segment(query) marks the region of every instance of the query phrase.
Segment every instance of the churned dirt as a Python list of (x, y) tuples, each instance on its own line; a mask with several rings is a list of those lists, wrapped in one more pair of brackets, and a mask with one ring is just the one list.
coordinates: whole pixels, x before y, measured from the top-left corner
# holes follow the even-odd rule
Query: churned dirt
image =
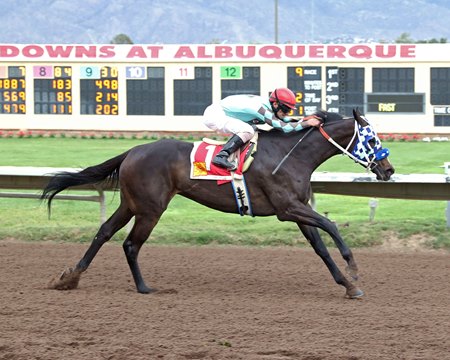
[[(88, 244), (27, 243), (12, 241), (0, 241), (0, 359), (127, 359), (307, 359), (311, 360), (326, 359), (450, 359), (450, 253), (413, 250), (401, 251), (393, 247), (354, 251), (360, 270), (361, 280), (359, 285), (366, 295), (360, 300), (346, 300), (344, 289), (334, 283), (325, 266), (311, 249), (287, 248), (203, 247), (168, 247), (144, 246), (140, 256), (141, 268), (147, 284), (163, 291), (148, 295), (137, 294), (120, 244), (105, 244), (81, 280), (77, 290), (61, 291), (47, 289), (48, 282), (68, 266), (74, 266), (87, 248)], [(332, 256), (343, 267), (343, 261), (333, 249)]]

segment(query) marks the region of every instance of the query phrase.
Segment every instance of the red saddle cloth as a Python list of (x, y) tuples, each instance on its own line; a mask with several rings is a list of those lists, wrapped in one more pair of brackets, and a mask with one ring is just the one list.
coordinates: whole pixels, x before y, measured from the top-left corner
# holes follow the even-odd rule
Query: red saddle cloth
[(190, 178), (194, 179), (217, 180), (218, 185), (230, 182), (233, 178), (238, 179), (242, 179), (243, 175), (243, 168), (245, 156), (249, 149), (249, 144), (247, 144), (243, 150), (234, 154), (239, 156), (238, 167), (233, 176), (229, 170), (214, 165), (211, 161), (217, 154), (222, 149), (223, 145), (217, 145), (208, 143), (203, 141), (193, 143), (195, 144), (190, 156), (191, 162), (191, 169)]

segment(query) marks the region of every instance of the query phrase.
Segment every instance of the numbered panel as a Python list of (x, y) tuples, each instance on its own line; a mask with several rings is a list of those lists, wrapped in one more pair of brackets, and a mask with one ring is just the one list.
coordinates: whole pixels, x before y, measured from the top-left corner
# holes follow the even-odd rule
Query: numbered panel
[(33, 67), (34, 87), (34, 110), (35, 114), (72, 114), (72, 67), (68, 66), (50, 66), (41, 65)]
[(99, 66), (81, 66), (80, 81), (80, 113), (83, 114), (108, 115), (118, 115), (119, 111), (119, 106), (118, 102), (119, 96), (118, 73), (117, 67), (109, 66), (97, 67)]
[(184, 65), (176, 68), (171, 68), (171, 76), (173, 79), (182, 80), (194, 80), (196, 77), (196, 67), (188, 65)]
[(130, 66), (126, 67), (127, 101), (127, 115), (165, 115), (165, 67), (160, 67)]
[(326, 97), (325, 102), (327, 111), (335, 113), (339, 113), (339, 90), (338, 67), (326, 67)]
[(0, 114), (26, 114), (26, 93), (25, 66), (0, 66)]
[(321, 96), (322, 88), (322, 83), (321, 66), (298, 66), (296, 67), (288, 67), (287, 76), (287, 87), (295, 93), (297, 105), (297, 114), (293, 115), (301, 115), (301, 116), (313, 114), (322, 108), (322, 100)]
[(352, 116), (353, 109), (357, 107), (364, 109), (364, 72), (365, 68), (348, 68), (326, 67), (326, 98), (327, 110), (331, 112), (336, 112), (348, 116)]
[(260, 67), (225, 66), (221, 66), (220, 70), (221, 86), (221, 97), (222, 99), (230, 95), (239, 94), (249, 94), (260, 95), (261, 90), (260, 87)]
[[(194, 79), (183, 80), (179, 79), (174, 79), (174, 115), (202, 115), (206, 107), (212, 103), (212, 67), (194, 67)], [(180, 68), (180, 74), (183, 75), (185, 70), (187, 77), (191, 76), (189, 72), (188, 68)]]

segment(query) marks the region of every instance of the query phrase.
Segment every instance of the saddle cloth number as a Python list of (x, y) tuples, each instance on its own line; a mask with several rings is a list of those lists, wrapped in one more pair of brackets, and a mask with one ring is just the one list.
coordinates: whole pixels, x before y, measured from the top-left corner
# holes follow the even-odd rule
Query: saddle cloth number
[[(195, 142), (194, 147), (191, 153), (191, 179), (223, 180), (231, 181), (232, 177), (230, 171), (226, 169), (218, 167), (212, 163), (213, 159), (222, 148), (222, 145), (209, 144), (205, 142)], [(242, 176), (243, 153), (240, 154), (241, 160), (234, 176)]]

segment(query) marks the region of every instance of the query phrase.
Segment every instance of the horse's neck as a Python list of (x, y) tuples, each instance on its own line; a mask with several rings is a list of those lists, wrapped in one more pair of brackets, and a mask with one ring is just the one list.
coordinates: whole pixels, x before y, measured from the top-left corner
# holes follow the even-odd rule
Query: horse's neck
[[(264, 144), (266, 140), (271, 143), (263, 145), (269, 153), (273, 155), (278, 152), (281, 159), (288, 154), (289, 157), (295, 158), (295, 162), (301, 168), (303, 173), (312, 172), (323, 163), (330, 158), (342, 152), (328, 141), (316, 128), (312, 132), (302, 131), (295, 134), (287, 135), (275, 130), (261, 134), (260, 139)], [(351, 140), (354, 132), (354, 122), (349, 119), (341, 119), (329, 123), (323, 127), (328, 135), (342, 147), (346, 148)]]
[[(318, 131), (314, 131), (307, 145), (311, 151), (310, 150), (311, 156), (308, 160), (313, 167), (313, 171), (323, 163), (335, 155), (342, 154), (341, 149), (333, 145), (331, 141), (327, 140), (325, 136)], [(342, 119), (335, 122), (331, 123), (324, 127), (326, 134), (340, 146), (345, 149), (349, 148), (351, 150), (353, 145), (351, 144), (354, 133), (354, 119)]]
[(320, 158), (320, 153), (322, 150), (318, 143), (322, 136), (317, 136), (319, 132), (315, 130), (309, 132), (303, 131), (293, 134), (285, 134), (275, 130), (260, 134), (259, 138), (261, 142), (261, 147), (258, 146), (258, 151), (260, 148), (265, 155), (270, 159), (269, 162), (278, 161), (284, 162), (288, 158), (290, 159), (289, 163), (294, 165), (302, 175), (309, 175), (323, 162)]
[[(329, 146), (326, 146), (327, 150), (325, 150), (326, 156), (325, 154), (323, 162), (329, 159), (329, 158), (342, 153), (342, 149), (351, 150), (356, 139), (355, 134), (355, 123), (354, 119), (349, 118), (345, 118), (341, 120), (324, 127), (326, 133), (333, 141), (327, 140)], [(334, 145), (333, 142), (337, 143), (341, 148), (341, 149)], [(323, 136), (323, 137), (325, 141), (325, 136)]]
[(346, 149), (352, 149), (353, 145), (356, 140), (355, 127), (356, 124), (354, 118), (346, 118), (342, 120), (342, 124), (336, 125), (336, 130), (332, 130), (336, 133), (336, 137), (335, 141), (342, 147)]

